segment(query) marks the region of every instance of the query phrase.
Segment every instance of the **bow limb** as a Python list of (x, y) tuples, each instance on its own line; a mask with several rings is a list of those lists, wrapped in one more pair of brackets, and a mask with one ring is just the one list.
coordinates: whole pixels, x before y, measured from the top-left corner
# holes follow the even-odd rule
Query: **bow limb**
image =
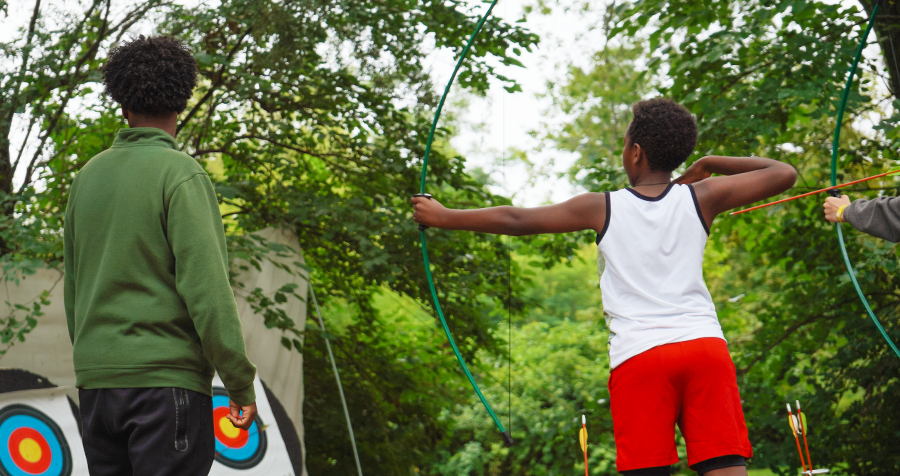
[[(874, 24), (879, 5), (875, 4), (866, 28), (863, 34), (853, 62), (849, 72), (838, 113), (832, 148), (831, 177), (832, 186), (837, 185), (837, 161), (839, 150), (839, 140), (844, 113), (860, 58), (870, 32)], [(842, 234), (841, 224), (836, 222), (836, 231), (842, 255), (848, 274), (855, 289), (868, 314), (893, 351), (900, 357), (900, 351), (896, 345), (891, 339), (875, 315), (857, 280), (855, 271), (849, 258)]]
[[(420, 238), (424, 264), (427, 280), (435, 309), (447, 338), (460, 365), (468, 380), (498, 429), (501, 433), (507, 446), (512, 446), (514, 442), (510, 434), (504, 427), (481, 391), (465, 362), (450, 331), (439, 301), (431, 271), (427, 246), (425, 227), (420, 227)], [(425, 196), (428, 162), (436, 129), (446, 100), (454, 80), (472, 45), (498, 0), (493, 0), (487, 11), (480, 20), (462, 52), (441, 98), (433, 120), (427, 141), (424, 156), (420, 184), (420, 194)]]

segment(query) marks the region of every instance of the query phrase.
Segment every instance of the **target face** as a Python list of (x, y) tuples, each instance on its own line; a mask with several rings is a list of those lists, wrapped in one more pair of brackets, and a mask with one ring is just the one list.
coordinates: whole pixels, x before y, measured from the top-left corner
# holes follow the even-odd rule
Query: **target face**
[(226, 417), (230, 412), (228, 395), (225, 389), (220, 387), (213, 387), (213, 417), (216, 449), (215, 460), (229, 468), (240, 469), (249, 469), (260, 463), (265, 455), (267, 444), (266, 436), (263, 430), (265, 426), (258, 414), (248, 431), (242, 430), (234, 427)]
[(0, 408), (0, 476), (69, 476), (72, 471), (72, 456), (68, 445), (58, 425), (45, 414), (29, 406), (18, 404)]

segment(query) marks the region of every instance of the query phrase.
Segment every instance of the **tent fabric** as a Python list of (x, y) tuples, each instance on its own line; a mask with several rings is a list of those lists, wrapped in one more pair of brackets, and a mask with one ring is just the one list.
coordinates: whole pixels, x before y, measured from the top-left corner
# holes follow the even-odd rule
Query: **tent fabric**
[[(289, 350), (281, 345), (281, 331), (265, 328), (263, 317), (255, 313), (245, 297), (258, 287), (268, 296), (287, 282), (299, 284), (296, 292), (303, 300), (289, 295), (288, 301), (280, 306), (295, 323), (297, 330), (304, 331), (306, 322), (306, 300), (308, 284), (306, 275), (291, 275), (268, 260), (261, 261), (259, 271), (254, 266), (234, 260), (232, 264), (238, 281), (245, 286), (235, 288), (235, 296), (242, 323), (248, 358), (258, 367), (258, 375), (281, 403), (297, 431), (305, 460), (303, 420), (303, 355), (295, 350)], [(0, 283), (0, 312), (5, 317), (14, 312), (13, 304), (32, 305), (45, 289), (50, 292), (50, 305), (44, 307), (34, 330), (25, 336), (25, 342), (16, 342), (0, 360), (0, 367), (23, 369), (44, 376), (51, 382), (62, 387), (72, 387), (75, 381), (71, 343), (68, 334), (63, 299), (63, 275), (61, 270), (46, 268), (21, 279), (19, 286), (14, 282)], [(296, 251), (296, 256), (286, 257), (270, 255), (269, 259), (286, 264), (303, 261), (297, 237), (288, 230), (268, 228), (254, 234), (271, 242), (286, 246)], [(69, 388), (67, 394), (77, 401), (77, 390)], [(304, 464), (303, 476), (307, 476)]]

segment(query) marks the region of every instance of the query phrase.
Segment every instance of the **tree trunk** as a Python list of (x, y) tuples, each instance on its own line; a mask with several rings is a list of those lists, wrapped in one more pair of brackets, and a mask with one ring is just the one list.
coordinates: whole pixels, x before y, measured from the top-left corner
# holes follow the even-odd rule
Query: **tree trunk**
[[(891, 93), (896, 99), (900, 99), (900, 3), (894, 2), (877, 1), (879, 8), (874, 27), (875, 35), (884, 55), (889, 80), (888, 85)], [(876, 1), (860, 1), (868, 15), (871, 15), (873, 9), (876, 4)]]
[[(11, 193), (12, 188), (13, 174), (11, 159), (10, 144), (8, 131), (4, 131), (0, 130), (0, 192), (7, 194)], [(9, 128), (4, 128), (0, 127), (0, 129), (7, 129)]]

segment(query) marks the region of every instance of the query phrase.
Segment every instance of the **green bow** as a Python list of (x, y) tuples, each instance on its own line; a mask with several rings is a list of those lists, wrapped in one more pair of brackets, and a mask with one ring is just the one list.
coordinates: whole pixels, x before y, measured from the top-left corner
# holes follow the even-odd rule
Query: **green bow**
[[(473, 388), (501, 433), (507, 446), (512, 446), (514, 442), (509, 432), (504, 427), (481, 391), (468, 368), (452, 336), (440, 305), (430, 267), (425, 230), (426, 226), (419, 226), (421, 246), (426, 274), (435, 309), (440, 320), (444, 331), (461, 367)], [(480, 20), (462, 52), (451, 77), (440, 100), (429, 134), (424, 155), (421, 178), (420, 196), (431, 197), (425, 193), (428, 162), (436, 128), (446, 99), (455, 78), (470, 48), (498, 0), (493, 0), (487, 11)]]
[[(839, 149), (839, 141), (844, 111), (852, 85), (857, 66), (866, 42), (875, 20), (878, 9), (877, 3), (874, 7), (848, 75), (846, 86), (843, 94), (838, 114), (832, 149), (831, 176), (831, 182), (832, 186), (837, 184), (837, 161)], [(900, 358), (900, 351), (891, 339), (873, 312), (869, 303), (863, 293), (857, 280), (855, 271), (849, 259), (843, 237), (840, 223), (836, 223), (836, 231), (844, 262), (853, 285), (868, 314), (891, 348)]]

